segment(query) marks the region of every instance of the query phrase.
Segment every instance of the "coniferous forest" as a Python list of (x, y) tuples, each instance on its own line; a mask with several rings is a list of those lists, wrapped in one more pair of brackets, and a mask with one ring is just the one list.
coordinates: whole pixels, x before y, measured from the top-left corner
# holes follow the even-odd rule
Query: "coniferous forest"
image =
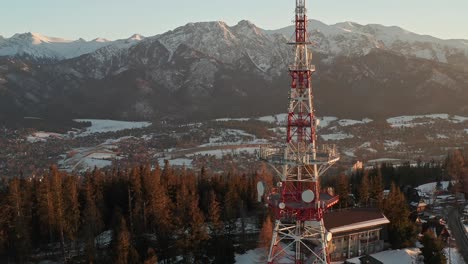
[[(0, 219), (0, 262), (23, 263), (39, 261), (43, 259), (54, 259), (60, 262), (91, 263), (234, 263), (234, 252), (241, 253), (258, 245), (258, 232), (265, 217), (265, 211), (257, 201), (256, 182), (272, 178), (263, 173), (240, 174), (208, 174), (204, 168), (197, 172), (186, 169), (173, 169), (167, 162), (164, 167), (139, 166), (126, 169), (103, 171), (96, 169), (81, 176), (61, 172), (53, 165), (47, 173), (32, 177), (3, 180), (0, 195), (1, 214)], [(258, 230), (254, 234), (247, 232), (247, 228)]]
[[(38, 263), (43, 260), (52, 260), (63, 263), (235, 263), (235, 253), (241, 254), (250, 249), (270, 246), (273, 221), (264, 205), (258, 201), (256, 186), (260, 180), (270, 188), (274, 185), (273, 176), (264, 165), (255, 172), (246, 173), (238, 172), (216, 173), (207, 171), (203, 166), (199, 171), (183, 168), (173, 168), (167, 161), (163, 167), (146, 165), (106, 170), (95, 169), (82, 174), (72, 174), (58, 170), (55, 165), (41, 175), (1, 179), (0, 187), (0, 263)], [(449, 153), (444, 163), (393, 166), (389, 164), (382, 164), (374, 168), (359, 170), (348, 174), (330, 175), (321, 181), (322, 191), (333, 190), (341, 199), (333, 210), (346, 210), (353, 207), (375, 207), (381, 209), (390, 221), (388, 241), (394, 249), (413, 246), (419, 232), (409, 208), (409, 201), (418, 201), (419, 197), (414, 197), (414, 187), (429, 182), (451, 180), (450, 192), (462, 192), (468, 177), (468, 162), (460, 152)], [(384, 189), (389, 193), (384, 198)]]

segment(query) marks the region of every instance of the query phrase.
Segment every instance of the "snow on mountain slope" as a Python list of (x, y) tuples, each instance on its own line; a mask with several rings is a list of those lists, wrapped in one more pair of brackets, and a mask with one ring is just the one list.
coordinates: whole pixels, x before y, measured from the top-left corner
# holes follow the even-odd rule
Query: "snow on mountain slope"
[[(446, 63), (452, 60), (460, 60), (456, 56), (461, 57), (468, 61), (468, 46), (466, 40), (445, 40), (425, 35), (420, 35), (395, 26), (385, 26), (376, 24), (362, 25), (352, 22), (344, 22), (331, 25), (327, 25), (319, 21), (314, 20), (310, 20), (308, 26), (310, 40), (315, 43), (315, 50), (323, 53), (335, 55), (365, 55), (373, 48), (387, 49), (408, 56), (412, 56), (436, 61)], [(292, 37), (294, 28), (291, 26), (280, 29), (265, 31), (270, 34), (278, 33), (283, 35), (289, 39)]]
[[(376, 24), (362, 25), (352, 22), (345, 22), (329, 25), (316, 20), (310, 20), (308, 26), (310, 39), (314, 44), (313, 51), (334, 57), (339, 55), (350, 56), (361, 56), (366, 55), (373, 49), (384, 49), (410, 56), (458, 65), (468, 70), (468, 40), (443, 40), (430, 36), (416, 34), (395, 26), (384, 26)], [(265, 72), (275, 72), (279, 70), (274, 66), (290, 60), (290, 53), (286, 45), (282, 45), (293, 37), (294, 27), (290, 26), (275, 30), (263, 30), (257, 27), (253, 23), (244, 20), (233, 26), (229, 26), (223, 21), (190, 23), (167, 32), (147, 39), (157, 39), (173, 54), (180, 45), (184, 45), (209, 56), (224, 63), (232, 64), (237, 62), (243, 57), (250, 59), (259, 70)], [(59, 60), (77, 57), (116, 43), (118, 48), (128, 48), (131, 44), (146, 40), (141, 36), (136, 34), (127, 39), (112, 41), (100, 38), (89, 41), (81, 39), (74, 41), (44, 36), (36, 33), (16, 34), (10, 38), (4, 38), (0, 36), (0, 56), (23, 56)]]
[(85, 41), (84, 39), (72, 40), (68, 40), (60, 38), (46, 36), (36, 33), (30, 33), (16, 34), (9, 38), (0, 38), (0, 56), (24, 56), (31, 57), (35, 59), (49, 59), (58, 60), (74, 58), (84, 54), (91, 53), (103, 47), (115, 44), (125, 47), (127, 47), (145, 38), (136, 34), (127, 39), (114, 41), (110, 41), (106, 39), (99, 38), (89, 41)]
[(159, 41), (173, 54), (179, 46), (184, 45), (192, 49), (203, 53), (219, 61), (229, 64), (234, 64), (244, 57), (248, 58), (256, 65), (259, 70), (264, 71), (271, 69), (277, 59), (282, 60), (281, 55), (275, 51), (281, 50), (286, 56), (287, 51), (283, 51), (286, 47), (278, 47), (277, 37), (270, 36), (249, 21), (241, 21), (236, 25), (231, 27), (220, 21), (215, 22), (210, 22), (190, 23), (186, 25), (167, 32), (159, 36), (153, 37)]

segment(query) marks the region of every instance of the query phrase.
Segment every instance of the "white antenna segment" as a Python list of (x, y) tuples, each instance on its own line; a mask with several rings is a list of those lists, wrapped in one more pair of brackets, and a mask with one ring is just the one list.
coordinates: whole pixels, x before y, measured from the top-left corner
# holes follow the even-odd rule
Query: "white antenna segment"
[(265, 187), (263, 182), (259, 181), (257, 184), (258, 200), (258, 202), (261, 202), (261, 199), (265, 192)]

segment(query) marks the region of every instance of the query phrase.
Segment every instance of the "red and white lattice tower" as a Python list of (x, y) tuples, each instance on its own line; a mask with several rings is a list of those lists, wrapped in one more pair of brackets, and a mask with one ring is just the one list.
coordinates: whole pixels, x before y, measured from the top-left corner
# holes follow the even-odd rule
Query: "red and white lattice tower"
[[(276, 220), (268, 256), (268, 263), (292, 263), (296, 264), (315, 263), (329, 263), (327, 248), (327, 243), (331, 238), (331, 234), (326, 231), (323, 221), (323, 214), (330, 207), (338, 202), (338, 196), (323, 195), (321, 200), (320, 193), (319, 178), (327, 169), (339, 159), (334, 146), (323, 146), (319, 150), (316, 145), (317, 139), (316, 129), (319, 123), (314, 114), (313, 99), (311, 76), (316, 67), (311, 64), (312, 54), (308, 49), (307, 20), (305, 0), (296, 0), (294, 41), (290, 43), (295, 49), (295, 56), (294, 63), (289, 66), (289, 73), (292, 78), (289, 101), (286, 142), (279, 147), (266, 147), (260, 149), (260, 158), (273, 167), (279, 176), (279, 182), (277, 188), (272, 189), (267, 195), (267, 203), (274, 211)], [(264, 188), (259, 185), (259, 191)]]

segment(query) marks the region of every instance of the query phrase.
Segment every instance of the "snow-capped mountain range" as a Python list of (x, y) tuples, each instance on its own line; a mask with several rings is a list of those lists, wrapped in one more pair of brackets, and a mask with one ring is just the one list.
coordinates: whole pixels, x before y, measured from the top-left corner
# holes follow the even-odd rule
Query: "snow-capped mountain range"
[[(285, 109), (289, 79), (286, 66), (292, 62), (292, 47), (286, 44), (293, 34), (293, 26), (275, 30), (264, 30), (245, 20), (231, 27), (222, 21), (190, 23), (159, 35), (145, 38), (139, 35), (124, 39), (112, 41), (100, 39), (71, 41), (28, 33), (0, 39), (0, 118), (3, 113), (37, 115), (50, 113), (80, 117), (144, 118), (193, 115), (202, 118), (267, 114)], [(468, 40), (443, 40), (428, 36), (412, 33), (400, 28), (377, 25), (361, 25), (350, 22), (328, 25), (312, 19), (309, 24), (309, 38), (313, 42), (314, 62), (318, 70), (313, 79), (316, 96), (316, 106), (326, 114), (346, 117), (379, 116), (441, 112), (463, 114), (468, 112), (466, 101), (468, 97)]]
[[(311, 39), (315, 44), (316, 50), (320, 52), (341, 55), (367, 54), (371, 49), (385, 49), (400, 53), (409, 56), (414, 56), (420, 58), (433, 60), (445, 63), (455, 61), (453, 57), (461, 55), (466, 57), (468, 54), (468, 40), (444, 40), (426, 35), (420, 35), (406, 30), (396, 26), (385, 26), (377, 24), (362, 25), (352, 22), (343, 22), (332, 25), (328, 25), (316, 20), (311, 20), (308, 25), (308, 28)], [(279, 30), (269, 31), (271, 33), (280, 33), (289, 37), (292, 35), (294, 28), (290, 26)]]
[(102, 38), (97, 38), (90, 41), (87, 41), (81, 38), (73, 41), (60, 38), (44, 36), (38, 33), (29, 33), (16, 34), (9, 38), (4, 38), (0, 35), (0, 56), (21, 56), (31, 58), (37, 60), (45, 59), (60, 60), (74, 58), (86, 54), (91, 53), (99, 49), (110, 45), (122, 47), (128, 47), (144, 39), (142, 35), (135, 34), (128, 38), (114, 41), (112, 41)]
[[(309, 20), (308, 29), (310, 39), (314, 44), (314, 50), (321, 53), (336, 55), (365, 55), (373, 49), (385, 49), (393, 51), (409, 56), (413, 56), (445, 63), (450, 63), (458, 60), (460, 56), (468, 57), (468, 40), (457, 39), (445, 40), (426, 35), (420, 35), (395, 26), (384, 26), (376, 24), (362, 25), (352, 22), (343, 22), (332, 25), (328, 25), (316, 20)], [(190, 23), (167, 33), (152, 37), (160, 40), (172, 52), (182, 43), (192, 43), (191, 47), (219, 58), (225, 61), (232, 61), (235, 55), (236, 50), (223, 48), (236, 44), (242, 45), (252, 43), (251, 39), (264, 38), (273, 38), (270, 46), (264, 47), (266, 51), (276, 46), (275, 35), (282, 35), (287, 39), (291, 39), (295, 28), (291, 26), (275, 30), (263, 30), (245, 20), (232, 27), (223, 22)], [(136, 34), (126, 39), (111, 41), (100, 37), (87, 42), (81, 38), (73, 41), (54, 37), (49, 37), (36, 33), (16, 34), (9, 38), (0, 37), (0, 56), (25, 56), (37, 59), (49, 59), (60, 60), (74, 58), (97, 50), (107, 46), (113, 46), (121, 48), (129, 47), (145, 39), (142, 35)], [(260, 69), (267, 69), (271, 65), (259, 58)], [(213, 45), (206, 45), (210, 37)], [(249, 46), (244, 46), (248, 53)], [(193, 39), (196, 35), (200, 39)]]

